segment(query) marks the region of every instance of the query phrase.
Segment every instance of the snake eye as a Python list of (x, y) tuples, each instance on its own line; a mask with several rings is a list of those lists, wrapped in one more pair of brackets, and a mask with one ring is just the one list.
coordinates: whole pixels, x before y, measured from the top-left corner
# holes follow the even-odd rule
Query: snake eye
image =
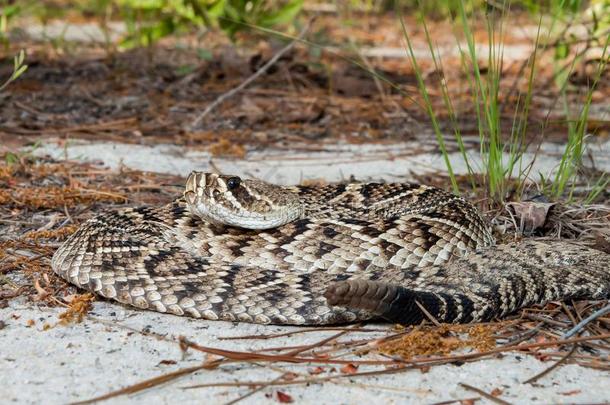
[(218, 190), (214, 190), (213, 193), (212, 192), (214, 198), (217, 199), (220, 197), (220, 192)]
[(238, 177), (232, 177), (228, 179), (226, 183), (228, 189), (231, 190), (235, 189), (236, 188), (240, 185), (241, 179)]

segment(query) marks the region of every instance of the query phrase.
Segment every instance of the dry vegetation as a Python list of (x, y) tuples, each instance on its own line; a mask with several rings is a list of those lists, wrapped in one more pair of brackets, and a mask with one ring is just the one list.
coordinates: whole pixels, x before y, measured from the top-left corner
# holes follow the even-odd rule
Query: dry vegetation
[(69, 286), (57, 278), (50, 268), (50, 259), (56, 247), (82, 223), (100, 209), (129, 204), (161, 204), (170, 200), (175, 189), (169, 184), (180, 184), (181, 180), (171, 176), (155, 175), (125, 169), (119, 172), (113, 172), (95, 165), (68, 161), (57, 162), (23, 156), (18, 162), (11, 164), (0, 164), (0, 232), (0, 302), (20, 295), (25, 295), (46, 303), (61, 302)]

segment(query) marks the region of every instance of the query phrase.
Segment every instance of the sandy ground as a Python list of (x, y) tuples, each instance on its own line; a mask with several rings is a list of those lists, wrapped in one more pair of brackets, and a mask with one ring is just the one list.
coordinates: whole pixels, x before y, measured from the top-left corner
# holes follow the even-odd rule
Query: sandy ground
[[(0, 398), (2, 403), (64, 403), (88, 399), (171, 371), (200, 364), (205, 355), (190, 351), (184, 356), (176, 340), (181, 335), (201, 345), (236, 350), (253, 350), (269, 347), (314, 343), (337, 332), (319, 331), (269, 340), (219, 340), (220, 337), (266, 334), (296, 330), (300, 328), (203, 321), (128, 309), (117, 304), (96, 302), (90, 316), (81, 323), (69, 326), (56, 325), (61, 309), (41, 308), (30, 302), (13, 299), (8, 307), (0, 309)], [(458, 383), (466, 383), (486, 391), (502, 390), (501, 398), (512, 403), (596, 403), (610, 401), (610, 373), (569, 365), (560, 367), (531, 385), (522, 382), (553, 364), (520, 354), (507, 354), (501, 357), (459, 365), (436, 366), (424, 373), (416, 370), (393, 375), (348, 379), (307, 386), (291, 386), (279, 388), (299, 403), (333, 404), (340, 403), (432, 403), (454, 399), (481, 398), (479, 394), (463, 389)], [(356, 173), (360, 179), (372, 178), (383, 179), (408, 178), (410, 172), (423, 172), (442, 168), (442, 162), (431, 146), (418, 145), (423, 154), (410, 153), (410, 145), (329, 146), (325, 152), (288, 154), (278, 151), (263, 156), (252, 152), (245, 160), (211, 159), (206, 153), (181, 149), (167, 145), (156, 146), (72, 143), (65, 149), (53, 143), (41, 146), (35, 153), (101, 160), (112, 168), (121, 164), (140, 169), (185, 174), (194, 169), (208, 169), (212, 166), (238, 174), (245, 174), (283, 183), (294, 183), (309, 178), (339, 180)], [(112, 399), (111, 403), (226, 403), (250, 392), (246, 387), (203, 388), (187, 390), (183, 387), (204, 383), (260, 380), (271, 381), (281, 374), (270, 366), (239, 364), (197, 373), (135, 395)], [(268, 387), (244, 399), (243, 403), (274, 402), (277, 389)], [(603, 152), (594, 154), (599, 168), (610, 169), (610, 147), (608, 143), (593, 146)], [(552, 169), (556, 164), (553, 145), (543, 147), (545, 159), (537, 159), (541, 171)], [(292, 371), (306, 375), (311, 366), (289, 366)], [(371, 327), (391, 327), (387, 325), (367, 325)], [(161, 341), (150, 332), (165, 337)]]
[[(37, 308), (14, 300), (8, 308), (0, 310), (0, 318), (7, 324), (0, 335), (2, 380), (0, 391), (2, 402), (56, 404), (83, 400), (172, 371), (201, 364), (204, 354), (190, 352), (184, 356), (175, 340), (181, 335), (201, 345), (236, 350), (250, 350), (287, 345), (312, 344), (337, 332), (317, 332), (263, 341), (257, 340), (222, 341), (219, 337), (267, 334), (300, 329), (297, 328), (203, 321), (129, 309), (105, 302), (96, 303), (89, 319), (74, 326), (58, 326), (43, 330), (45, 324), (54, 325), (58, 322), (58, 309)], [(522, 383), (528, 378), (547, 368), (551, 363), (538, 361), (531, 356), (509, 354), (501, 358), (456, 365), (432, 367), (426, 374), (416, 370), (393, 375), (342, 380), (315, 385), (282, 387), (281, 391), (292, 396), (297, 403), (336, 404), (343, 403), (431, 403), (455, 399), (476, 398), (481, 396), (458, 386), (462, 382), (490, 392), (499, 387), (503, 392), (500, 398), (515, 403), (577, 403), (610, 401), (610, 392), (606, 389), (610, 379), (610, 374), (570, 365), (564, 366), (536, 382), (534, 386)], [(270, 381), (280, 376), (280, 372), (261, 365), (223, 366), (214, 371), (201, 371), (168, 384), (136, 395), (113, 399), (110, 403), (225, 403), (248, 393), (248, 388), (204, 388), (187, 390), (183, 387), (207, 383), (241, 381)], [(259, 403), (273, 400), (264, 395), (274, 395), (275, 388), (267, 388), (245, 399), (242, 403)], [(313, 366), (293, 366), (287, 369), (306, 375)], [(164, 336), (166, 341), (134, 331), (152, 332)], [(34, 320), (34, 326), (28, 326), (30, 320)], [(168, 360), (176, 364), (164, 365)], [(362, 365), (358, 371), (367, 371)], [(350, 339), (358, 338), (357, 332)]]
[[(118, 168), (122, 165), (144, 171), (153, 171), (185, 176), (192, 170), (215, 171), (261, 179), (278, 184), (298, 184), (306, 180), (324, 180), (328, 182), (346, 181), (353, 176), (360, 181), (397, 181), (412, 180), (413, 174), (424, 174), (447, 170), (432, 135), (418, 140), (399, 143), (377, 144), (341, 144), (323, 145), (315, 152), (305, 149), (299, 150), (299, 145), (291, 145), (291, 150), (279, 149), (267, 149), (263, 152), (251, 151), (244, 159), (213, 157), (205, 150), (168, 144), (150, 145), (107, 143), (92, 143), (85, 141), (70, 141), (67, 147), (54, 143), (48, 143), (35, 150), (35, 154), (40, 156), (48, 154), (57, 159), (83, 159), (100, 161), (112, 168)], [(542, 143), (536, 159), (534, 150), (523, 155), (523, 168), (533, 161), (530, 178), (536, 181), (540, 179), (539, 172), (547, 179), (559, 165), (564, 146), (553, 143)], [(587, 148), (596, 168), (603, 171), (610, 171), (610, 141), (599, 140), (588, 144)], [(467, 168), (456, 146), (448, 143), (449, 154), (454, 173), (467, 175)], [(469, 157), (472, 167), (480, 173), (483, 164), (477, 153), (469, 152)], [(474, 140), (466, 140), (467, 145), (474, 146)]]

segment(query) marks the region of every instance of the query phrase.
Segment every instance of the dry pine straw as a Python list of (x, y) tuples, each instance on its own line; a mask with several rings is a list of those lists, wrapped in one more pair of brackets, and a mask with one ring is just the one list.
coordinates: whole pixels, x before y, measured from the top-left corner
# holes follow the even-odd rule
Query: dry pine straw
[[(75, 162), (60, 162), (22, 157), (18, 163), (10, 164), (0, 163), (0, 301), (22, 295), (54, 306), (58, 296), (74, 293), (73, 289), (55, 275), (50, 268), (50, 259), (57, 246), (77, 229), (78, 225), (101, 210), (125, 205), (160, 204), (170, 201), (178, 189), (172, 185), (180, 185), (183, 181), (175, 176), (153, 175), (131, 170), (112, 171), (90, 164)], [(17, 272), (28, 281), (19, 285), (6, 275)]]
[[(585, 326), (581, 336), (561, 342), (560, 337), (567, 329), (607, 303), (581, 301), (570, 305), (549, 304), (544, 309), (528, 309), (507, 321), (474, 325), (423, 325), (407, 328), (384, 327), (385, 337), (340, 340), (350, 333), (369, 331), (362, 327), (336, 328), (342, 331), (335, 337), (304, 347), (276, 347), (257, 352), (235, 352), (203, 347), (183, 340), (178, 342), (184, 350), (195, 350), (205, 352), (215, 357), (200, 367), (174, 372), (110, 394), (114, 396), (142, 390), (204, 368), (211, 369), (233, 362), (277, 364), (293, 363), (318, 364), (306, 376), (276, 379), (272, 382), (238, 382), (231, 385), (252, 387), (289, 385), (337, 380), (347, 375), (353, 377), (399, 372), (414, 368), (424, 371), (435, 365), (476, 360), (491, 356), (502, 356), (504, 351), (517, 351), (554, 364), (572, 363), (610, 371), (610, 320), (608, 316), (598, 318)], [(146, 203), (160, 204), (168, 201), (180, 191), (181, 178), (132, 171), (113, 172), (89, 164), (25, 159), (15, 165), (0, 165), (0, 229), (3, 236), (0, 243), (0, 302), (21, 295), (52, 305), (61, 305), (68, 308), (61, 316), (57, 326), (84, 320), (94, 298), (89, 294), (77, 295), (75, 290), (53, 274), (50, 268), (50, 258), (56, 246), (77, 228), (78, 224), (105, 208)], [(581, 210), (569, 208), (554, 214), (556, 218), (573, 221), (567, 228), (586, 234), (588, 220), (596, 228), (608, 220), (607, 211), (596, 211), (585, 207)], [(13, 272), (22, 272), (28, 281), (23, 285), (14, 284), (5, 276)], [(241, 337), (253, 339), (274, 339), (274, 335), (258, 337)], [(321, 330), (313, 328), (294, 333), (305, 333)], [(377, 369), (361, 371), (360, 366)]]

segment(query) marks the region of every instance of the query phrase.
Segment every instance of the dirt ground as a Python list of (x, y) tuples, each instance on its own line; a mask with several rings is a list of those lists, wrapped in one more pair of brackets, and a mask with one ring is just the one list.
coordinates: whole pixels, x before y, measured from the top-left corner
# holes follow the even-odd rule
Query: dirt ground
[[(191, 124), (212, 101), (241, 83), (268, 61), (283, 44), (278, 40), (268, 40), (256, 35), (245, 36), (234, 46), (219, 34), (208, 33), (202, 41), (191, 37), (164, 40), (154, 47), (121, 52), (98, 45), (84, 32), (80, 33), (82, 41), (60, 48), (33, 41), (11, 43), (12, 49), (0, 53), (0, 77), (9, 76), (13, 51), (24, 46), (28, 53), (28, 73), (3, 94), (0, 115), (0, 141), (4, 151), (51, 135), (64, 139), (89, 139), (141, 143), (171, 143), (209, 149), (216, 155), (243, 156), (247, 149), (302, 143), (312, 146), (340, 140), (355, 143), (409, 140), (429, 127), (414, 73), (403, 47), (402, 34), (394, 16), (362, 16), (356, 25), (337, 24), (337, 18), (321, 17), (313, 23), (308, 39), (324, 47), (299, 45), (282, 57), (261, 77), (237, 96), (222, 104), (193, 129)], [(477, 135), (473, 105), (460, 64), (453, 29), (445, 22), (432, 23), (431, 30), (443, 63), (443, 74), (435, 69), (421, 29), (413, 19), (406, 22), (428, 87), (442, 122), (443, 110), (439, 84), (441, 77), (448, 81), (462, 134)], [(527, 21), (515, 21), (505, 38), (503, 77), (501, 83), (502, 123), (510, 129), (519, 92), (526, 89), (527, 60), (532, 54), (536, 26)], [(540, 139), (544, 122), (544, 140), (563, 141), (567, 132), (560, 119), (564, 116), (549, 61), (542, 68), (535, 82), (528, 137)], [(596, 136), (608, 136), (610, 128), (607, 118), (610, 80), (601, 80), (594, 94), (589, 125)], [(585, 61), (574, 67), (568, 92), (575, 114), (590, 81), (591, 67)], [(486, 63), (486, 45), (482, 43), (479, 53), (483, 70)], [(374, 70), (394, 85), (389, 85), (364, 70)], [(485, 39), (485, 28), (481, 26), (474, 37)], [(551, 51), (537, 58), (552, 58)], [(205, 60), (200, 56), (202, 49), (206, 51)], [(443, 122), (450, 133), (449, 122)], [(608, 71), (602, 79), (610, 78)]]

